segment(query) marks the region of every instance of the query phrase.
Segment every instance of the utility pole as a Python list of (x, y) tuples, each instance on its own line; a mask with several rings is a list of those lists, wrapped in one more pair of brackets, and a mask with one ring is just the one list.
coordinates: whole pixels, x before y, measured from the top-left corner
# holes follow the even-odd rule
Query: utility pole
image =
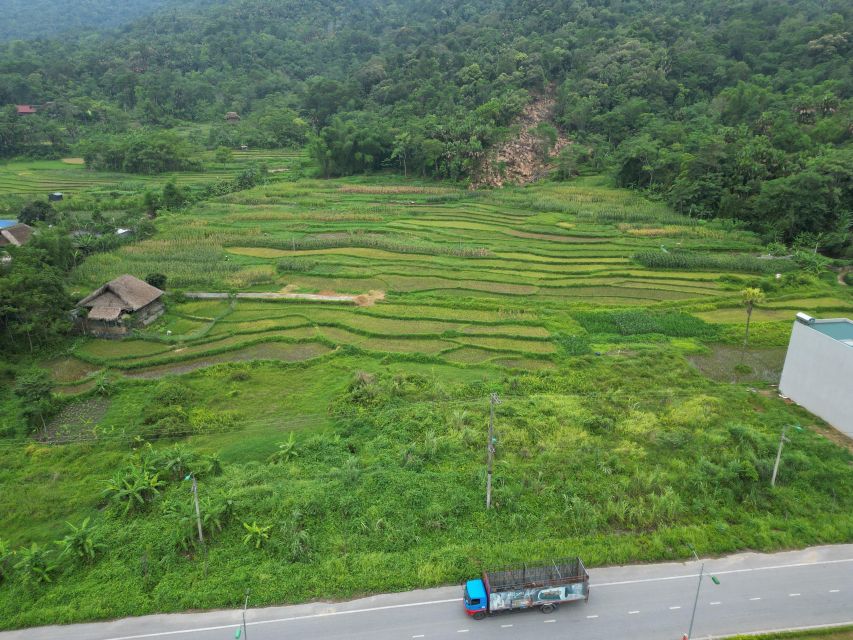
[(798, 431), (802, 431), (802, 428), (798, 425), (784, 425), (782, 429), (775, 462), (771, 480), (771, 487), (775, 487), (775, 484), (780, 463), (783, 448), (785, 441), (790, 442), (790, 439), (786, 437), (786, 431), (791, 426)]
[(192, 484), (191, 491), (193, 495), (195, 509), (197, 520), (198, 534), (200, 542), (203, 546), (204, 542), (202, 524), (200, 514), (200, 509), (198, 495), (198, 489), (196, 477), (192, 474), (190, 474), (184, 479), (192, 479)]
[(246, 613), (250, 591), (251, 590), (247, 589), (245, 595), (244, 607), (242, 612), (243, 628), (243, 639), (245, 640), (247, 638), (246, 617)]
[[(689, 640), (692, 636), (692, 631), (694, 623), (696, 610), (704, 571), (704, 562), (701, 563), (699, 578), (690, 621), (689, 629), (686, 637)], [(698, 555), (696, 553), (694, 548), (691, 545), (690, 548), (697, 562), (699, 561)]]
[[(688, 633), (682, 636), (682, 640), (690, 640), (692, 637), (692, 632), (694, 624), (696, 611), (703, 577), (704, 577), (704, 562), (701, 562), (699, 578), (697, 585)], [(694, 548), (691, 544), (687, 544), (697, 562), (700, 562), (700, 560)], [(720, 582), (716, 576), (710, 574), (710, 579), (715, 585), (719, 585)]]
[(494, 426), (495, 406), (501, 402), (496, 392), (490, 395), (490, 413), (487, 448), (488, 455), (487, 470), (486, 505), (487, 509), (490, 509), (491, 505), (492, 475), (493, 461), (495, 450)]

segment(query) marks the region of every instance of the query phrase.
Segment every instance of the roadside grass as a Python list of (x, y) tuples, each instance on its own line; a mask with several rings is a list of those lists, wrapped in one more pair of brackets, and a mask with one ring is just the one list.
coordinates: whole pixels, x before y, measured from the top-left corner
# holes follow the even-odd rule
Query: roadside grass
[[(753, 234), (679, 216), (662, 204), (610, 186), (600, 177), (476, 193), (453, 185), (378, 175), (335, 180), (279, 179), (157, 218), (154, 238), (86, 259), (72, 274), (72, 286), (81, 296), (119, 274), (164, 273), (168, 279), (167, 314), (129, 340), (76, 339), (44, 363), (64, 393), (54, 431), (83, 441), (53, 446), (17, 435), (0, 439), (0, 535), (15, 549), (62, 539), (69, 523), (92, 517), (102, 548), (92, 564), (61, 561), (49, 583), (26, 585), (16, 570), (0, 587), (0, 628), (112, 618), (132, 614), (237, 606), (249, 585), (256, 604), (309, 601), (456, 583), (486, 567), (578, 554), (589, 566), (687, 557), (686, 541), (708, 556), (747, 549), (768, 550), (853, 541), (853, 454), (825, 435), (829, 427), (776, 396), (772, 387), (796, 309), (853, 314), (853, 296), (840, 286), (814, 279), (771, 280), (747, 273), (764, 249)], [(216, 454), (223, 469), (198, 478), (205, 517), (216, 500), (230, 501), (220, 529), (213, 526), (205, 549), (187, 542), (188, 488), (165, 471), (160, 495), (128, 515), (103, 492), (110, 477), (154, 451), (174, 460)], [(185, 300), (179, 291), (280, 291), (289, 284), (294, 291), (382, 292), (370, 307), (299, 301)], [(489, 393), (497, 392), (494, 510), (483, 510), (485, 446)], [(738, 290), (753, 281), (768, 286), (767, 302), (754, 311), (749, 350), (742, 347), (745, 318)], [(705, 262), (644, 265), (632, 256), (659, 250), (672, 239)], [(806, 427), (786, 448), (777, 486), (768, 487), (780, 428), (796, 420)], [(10, 385), (0, 389), (0, 428), (18, 427), (23, 419)], [(259, 550), (242, 543), (243, 521), (270, 527), (270, 539)]]

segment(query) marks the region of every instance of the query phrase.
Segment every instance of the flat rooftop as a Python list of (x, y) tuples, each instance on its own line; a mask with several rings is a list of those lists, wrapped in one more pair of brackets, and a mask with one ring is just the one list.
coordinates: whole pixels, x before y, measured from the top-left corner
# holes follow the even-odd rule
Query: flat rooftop
[(821, 333), (848, 345), (853, 347), (853, 321), (845, 318), (837, 319), (815, 320), (814, 323), (807, 325)]

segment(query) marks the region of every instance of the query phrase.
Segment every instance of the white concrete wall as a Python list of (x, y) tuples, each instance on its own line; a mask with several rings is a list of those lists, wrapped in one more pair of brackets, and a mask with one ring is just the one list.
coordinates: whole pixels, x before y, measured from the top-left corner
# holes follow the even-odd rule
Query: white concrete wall
[(820, 332), (805, 324), (795, 320), (779, 386), (780, 392), (847, 435), (853, 438), (853, 348)]

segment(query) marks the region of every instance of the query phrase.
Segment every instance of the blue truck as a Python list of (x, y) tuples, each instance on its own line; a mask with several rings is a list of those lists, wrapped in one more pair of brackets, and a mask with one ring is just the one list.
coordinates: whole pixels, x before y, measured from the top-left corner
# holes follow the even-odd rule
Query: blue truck
[(463, 596), (465, 612), (476, 620), (480, 620), (494, 613), (524, 609), (537, 608), (544, 613), (551, 613), (562, 603), (580, 600), (588, 601), (589, 595), (589, 576), (580, 558), (574, 558), (499, 571), (483, 572), (482, 577), (466, 581)]

